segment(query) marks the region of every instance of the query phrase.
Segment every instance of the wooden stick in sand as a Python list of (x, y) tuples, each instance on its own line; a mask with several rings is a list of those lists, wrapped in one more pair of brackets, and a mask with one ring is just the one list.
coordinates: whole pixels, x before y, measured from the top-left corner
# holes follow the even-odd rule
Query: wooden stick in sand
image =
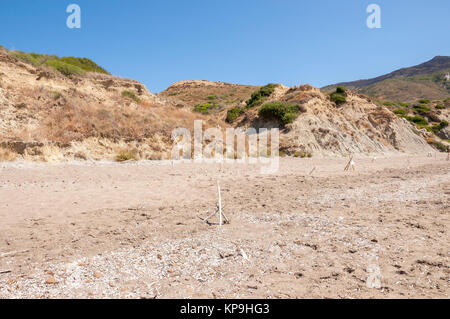
[(221, 191), (219, 181), (217, 181), (218, 193), (218, 203), (219, 213), (220, 227), (222, 227), (223, 221), (222, 208), (221, 195)]
[(346, 166), (344, 170), (344, 171), (348, 171), (349, 170), (351, 166), (355, 166), (351, 164), (354, 163), (353, 160), (353, 155), (352, 155), (349, 160), (349, 161)]
[(219, 224), (221, 228), (223, 224), (229, 224), (230, 222), (226, 215), (224, 214), (223, 210), (225, 206), (222, 206), (221, 191), (219, 181), (217, 181), (218, 198), (218, 202), (216, 207), (214, 211), (211, 215), (204, 219), (202, 220), (206, 222), (206, 223), (210, 223), (207, 221), (214, 216), (219, 213)]

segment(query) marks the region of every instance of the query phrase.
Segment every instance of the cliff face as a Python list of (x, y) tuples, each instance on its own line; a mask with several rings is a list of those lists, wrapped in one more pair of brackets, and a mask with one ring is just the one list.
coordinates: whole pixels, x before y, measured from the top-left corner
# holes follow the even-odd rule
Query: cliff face
[[(283, 94), (275, 94), (268, 99), (267, 103), (275, 101), (290, 104), (294, 103), (299, 105), (300, 113), (294, 122), (285, 126), (281, 131), (281, 149), (290, 154), (297, 152), (304, 153), (311, 153), (315, 155), (338, 155), (345, 156), (351, 154), (370, 154), (394, 152), (421, 153), (432, 151), (424, 137), (413, 125), (404, 119), (397, 116), (387, 109), (374, 104), (367, 97), (351, 92), (347, 92), (347, 102), (339, 106), (330, 101), (329, 97), (318, 89), (308, 85), (304, 85), (296, 88), (285, 89)], [(241, 116), (236, 123), (236, 126), (252, 127), (279, 127), (280, 123), (261, 119), (256, 109)]]

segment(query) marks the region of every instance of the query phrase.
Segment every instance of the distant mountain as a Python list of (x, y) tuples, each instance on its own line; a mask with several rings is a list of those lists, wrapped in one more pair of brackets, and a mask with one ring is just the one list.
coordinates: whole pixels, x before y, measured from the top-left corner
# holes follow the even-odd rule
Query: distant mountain
[(344, 82), (327, 86), (321, 89), (326, 91), (331, 90), (340, 85), (345, 86), (348, 88), (384, 101), (415, 102), (419, 99), (425, 98), (433, 100), (444, 99), (450, 97), (450, 56), (437, 56), (431, 60), (416, 66), (400, 69), (388, 74), (371, 79), (362, 80), (350, 82)]

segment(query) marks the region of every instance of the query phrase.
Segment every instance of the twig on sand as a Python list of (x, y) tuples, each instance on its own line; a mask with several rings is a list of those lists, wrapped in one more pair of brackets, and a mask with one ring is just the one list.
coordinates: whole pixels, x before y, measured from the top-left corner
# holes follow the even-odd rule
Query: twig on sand
[(218, 205), (219, 213), (220, 227), (222, 227), (223, 221), (222, 209), (221, 192), (219, 181), (217, 181), (218, 193)]
[(10, 257), (14, 256), (18, 254), (29, 252), (28, 248), (27, 250), (17, 251), (10, 252), (6, 253), (2, 253), (0, 254), (0, 258), (6, 257)]
[(350, 158), (350, 159), (345, 168), (344, 171), (347, 171), (351, 169), (354, 171), (355, 171), (355, 163), (353, 159), (353, 154)]
[(243, 249), (241, 247), (240, 250), (242, 256), (246, 261), (250, 261), (247, 255)]
[[(210, 223), (208, 220), (214, 216), (219, 213), (219, 208), (217, 205), (216, 207), (212, 214), (207, 217), (208, 218), (203, 218), (199, 216), (198, 217), (203, 221), (211, 225), (213, 225), (213, 223)], [(224, 206), (226, 205), (222, 206), (222, 215), (224, 220), (224, 224), (229, 224), (230, 222), (230, 221), (223, 211), (224, 210), (226, 206)]]
[(219, 225), (221, 228), (223, 224), (229, 224), (230, 222), (229, 220), (224, 213), (223, 210), (225, 206), (222, 206), (221, 193), (220, 185), (218, 181), (217, 183), (218, 197), (218, 202), (216, 208), (212, 214), (203, 220), (204, 221), (209, 224), (211, 225), (208, 220), (217, 214), (219, 214)]
[(0, 274), (7, 274), (13, 272), (10, 270), (0, 270)]

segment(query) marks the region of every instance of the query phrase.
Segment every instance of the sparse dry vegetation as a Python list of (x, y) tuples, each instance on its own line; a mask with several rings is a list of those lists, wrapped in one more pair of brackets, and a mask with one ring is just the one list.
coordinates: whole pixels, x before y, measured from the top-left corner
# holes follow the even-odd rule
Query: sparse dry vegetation
[(118, 153), (115, 158), (116, 161), (119, 162), (124, 162), (132, 160), (137, 161), (138, 159), (135, 153), (135, 152), (127, 150), (123, 150), (119, 152)]
[(127, 90), (123, 90), (125, 91), (121, 91), (123, 92), (121, 93), (123, 97), (128, 98), (138, 103), (141, 102), (141, 99), (133, 92)]

